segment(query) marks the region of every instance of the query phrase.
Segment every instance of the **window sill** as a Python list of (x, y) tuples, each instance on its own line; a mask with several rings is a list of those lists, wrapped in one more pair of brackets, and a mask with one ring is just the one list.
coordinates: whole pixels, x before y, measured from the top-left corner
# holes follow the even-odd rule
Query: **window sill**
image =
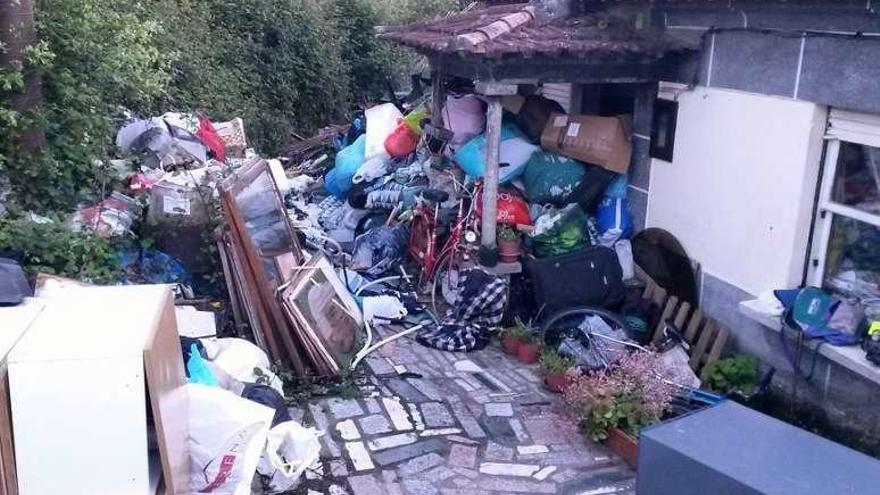
[[(849, 346), (843, 347), (828, 345), (822, 345), (819, 349), (820, 354), (831, 361), (875, 383), (880, 385), (880, 368), (874, 365), (866, 359), (864, 351), (858, 346)], [(782, 323), (779, 317), (768, 315), (760, 311), (754, 300), (750, 301), (744, 301), (739, 304), (739, 312), (747, 317), (776, 332), (780, 332), (782, 328)]]

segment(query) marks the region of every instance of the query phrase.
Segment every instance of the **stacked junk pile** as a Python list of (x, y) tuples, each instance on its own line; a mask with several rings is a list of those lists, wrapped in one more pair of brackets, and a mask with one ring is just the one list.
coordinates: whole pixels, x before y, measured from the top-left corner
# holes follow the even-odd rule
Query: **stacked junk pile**
[[(269, 492), (288, 491), (318, 456), (320, 432), (303, 427), (288, 416), (279, 370), (292, 377), (341, 377), (382, 346), (408, 334), (424, 345), (453, 352), (483, 349), (502, 326), (513, 321), (535, 321), (572, 306), (621, 307), (626, 290), (624, 280), (633, 278), (632, 222), (626, 195), (630, 151), (627, 118), (567, 115), (557, 103), (537, 95), (504, 97), (495, 243), (480, 238), (486, 139), (486, 106), (479, 96), (450, 88), (443, 102), (413, 96), (403, 104), (383, 103), (355, 112), (347, 124), (328, 127), (310, 139), (297, 139), (280, 159), (264, 159), (248, 148), (242, 121), (212, 122), (204, 116), (173, 113), (146, 119), (129, 119), (119, 130), (116, 143), (125, 158), (109, 162), (118, 187), (102, 201), (73, 213), (70, 228), (89, 228), (106, 237), (130, 235), (134, 224), (154, 240), (154, 246), (125, 252), (122, 284), (164, 284), (173, 287), (171, 330), (164, 317), (153, 321), (155, 337), (143, 357), (162, 475), (166, 485), (180, 492), (250, 493), (255, 471)], [(60, 329), (45, 322), (53, 307), (88, 307), (91, 291), (123, 288), (92, 287), (55, 277), (38, 277), (36, 294), (18, 305), (21, 341)], [(230, 304), (221, 306), (198, 296), (200, 276), (210, 267), (198, 253), (206, 233), (216, 242)], [(94, 345), (113, 346), (128, 323), (98, 313), (107, 321), (80, 324)], [(9, 395), (15, 431), (26, 431), (25, 400), (15, 398), (16, 349), (0, 348), (0, 357), (10, 360)], [(182, 409), (164, 415), (178, 387), (189, 397), (184, 426), (177, 428)], [(53, 482), (19, 455), (19, 488), (27, 477)], [(141, 307), (149, 298), (138, 292), (121, 293), (119, 306)], [(147, 462), (130, 474), (119, 483), (146, 482)], [(160, 352), (154, 348), (165, 331), (181, 342)], [(66, 483), (110, 483), (109, 479), (59, 477)], [(40, 448), (66, 450), (65, 437)], [(182, 451), (188, 467), (180, 473)], [(13, 453), (0, 450), (4, 463)], [(442, 115), (442, 122), (431, 122), (431, 115)]]

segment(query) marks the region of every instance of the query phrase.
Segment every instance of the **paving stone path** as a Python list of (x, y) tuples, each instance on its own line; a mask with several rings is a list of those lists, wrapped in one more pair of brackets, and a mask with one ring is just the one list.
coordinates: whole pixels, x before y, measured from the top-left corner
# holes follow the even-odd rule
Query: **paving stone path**
[(294, 418), (325, 431), (322, 455), (293, 493), (300, 495), (446, 495), (539, 494), (634, 495), (634, 472), (603, 446), (590, 441), (578, 431), (575, 423), (565, 415), (561, 397), (543, 390), (536, 365), (524, 365), (502, 354), (496, 343), (479, 353), (451, 353), (429, 349), (407, 339), (397, 341), (392, 349), (376, 352), (366, 360), (372, 385), (365, 388), (364, 397), (357, 399), (329, 399), (290, 410)]

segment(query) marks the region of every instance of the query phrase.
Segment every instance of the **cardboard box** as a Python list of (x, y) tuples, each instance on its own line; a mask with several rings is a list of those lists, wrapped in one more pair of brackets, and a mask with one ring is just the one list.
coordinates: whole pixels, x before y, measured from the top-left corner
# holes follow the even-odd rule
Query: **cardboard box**
[(541, 145), (544, 149), (556, 152), (565, 156), (600, 166), (613, 172), (626, 173), (630, 165), (631, 153), (627, 119), (623, 116), (613, 117), (603, 117), (588, 115), (553, 114), (550, 119), (541, 137)]

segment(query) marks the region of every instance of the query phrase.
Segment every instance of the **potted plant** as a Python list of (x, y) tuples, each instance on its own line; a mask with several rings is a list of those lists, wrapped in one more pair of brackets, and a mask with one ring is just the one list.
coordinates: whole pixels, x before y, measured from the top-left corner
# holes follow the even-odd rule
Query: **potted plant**
[(637, 462), (637, 437), (640, 430), (659, 421), (673, 400), (674, 386), (666, 377), (669, 373), (659, 354), (651, 352), (635, 352), (624, 356), (606, 371), (593, 373), (574, 378), (564, 392), (566, 401), (580, 421), (587, 434), (595, 441), (603, 441), (612, 450), (634, 467)]
[(547, 348), (541, 353), (540, 362), (542, 373), (544, 377), (544, 384), (547, 389), (553, 392), (559, 393), (563, 392), (571, 378), (568, 374), (575, 362), (569, 357), (559, 355), (555, 350)]
[(541, 352), (541, 347), (539, 343), (535, 342), (530, 331), (527, 338), (521, 342), (517, 351), (517, 359), (524, 364), (532, 364), (537, 363)]
[(501, 345), (504, 352), (509, 355), (517, 356), (519, 349), (523, 342), (530, 340), (531, 336), (531, 332), (530, 328), (522, 323), (521, 321), (517, 320), (516, 324), (512, 327), (505, 329), (501, 336)]
[(515, 262), (519, 259), (521, 252), (520, 245), (520, 237), (518, 232), (513, 228), (509, 226), (500, 226), (497, 235), (498, 250), (499, 256), (501, 262), (510, 263)]

